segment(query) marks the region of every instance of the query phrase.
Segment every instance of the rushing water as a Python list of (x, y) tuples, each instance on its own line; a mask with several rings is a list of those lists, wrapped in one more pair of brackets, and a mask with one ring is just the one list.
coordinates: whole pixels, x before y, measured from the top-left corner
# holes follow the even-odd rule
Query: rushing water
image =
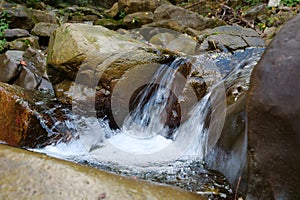
[[(68, 143), (61, 143), (34, 150), (57, 157), (83, 163), (102, 169), (111, 171), (120, 174), (177, 186), (192, 191), (221, 199), (232, 199), (232, 189), (220, 173), (205, 169), (205, 165), (202, 161), (206, 154), (215, 144), (220, 136), (224, 123), (226, 108), (226, 94), (229, 88), (241, 88), (246, 91), (249, 84), (249, 77), (252, 69), (262, 54), (263, 49), (247, 49), (249, 50), (232, 55), (204, 56), (195, 56), (188, 61), (193, 60), (195, 65), (206, 65), (210, 70), (214, 70), (218, 74), (212, 78), (224, 77), (210, 86), (206, 95), (189, 110), (187, 119), (171, 129), (165, 125), (167, 108), (170, 103), (170, 96), (174, 94), (177, 89), (182, 90), (183, 86), (176, 85), (176, 75), (178, 66), (188, 60), (181, 58), (176, 59), (169, 65), (162, 65), (154, 75), (151, 84), (146, 85), (139, 93), (131, 113), (126, 118), (121, 129), (117, 130), (110, 129), (106, 120), (74, 115), (69, 120), (65, 120), (65, 124), (75, 124), (79, 138), (73, 140)], [(172, 115), (177, 116), (176, 110), (172, 110)], [(237, 99), (239, 93), (234, 95)]]

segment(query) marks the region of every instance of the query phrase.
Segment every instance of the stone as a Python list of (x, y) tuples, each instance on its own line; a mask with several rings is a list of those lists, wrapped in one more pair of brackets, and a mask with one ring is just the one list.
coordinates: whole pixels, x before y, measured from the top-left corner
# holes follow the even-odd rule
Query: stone
[(216, 35), (212, 35), (208, 37), (207, 38), (203, 43), (201, 43), (200, 49), (207, 50), (205, 51), (219, 49), (226, 52), (227, 49), (231, 50), (235, 50), (245, 48), (248, 46), (247, 44), (241, 37), (224, 34), (220, 34)]
[(30, 36), (29, 31), (24, 29), (14, 28), (16, 29), (6, 29), (4, 32), (4, 36), (7, 41), (10, 41), (17, 38)]
[(43, 36), (50, 37), (50, 36), (59, 26), (59, 25), (51, 23), (40, 22), (36, 24), (35, 24), (34, 28), (31, 31), (32, 34), (39, 36)]
[(152, 12), (159, 6), (165, 3), (169, 3), (167, 1), (163, 0), (119, 0), (118, 3), (118, 5), (119, 11), (123, 11), (127, 14), (129, 14), (137, 12), (145, 12), (149, 11)]
[[(72, 101), (80, 108), (88, 113), (94, 113), (95, 109), (95, 95), (99, 94), (95, 88), (108, 90), (110, 94), (114, 86), (123, 75), (125, 73), (138, 66), (146, 64), (164, 62), (167, 57), (163, 54), (156, 54), (154, 48), (144, 43), (129, 38), (100, 26), (92, 26), (84, 24), (65, 24), (57, 30), (50, 40), (49, 50), (47, 59), (48, 63), (48, 73), (50, 78), (55, 85), (65, 80), (74, 81), (75, 85), (71, 91), (62, 91), (62, 94), (66, 94), (73, 95)], [(113, 118), (109, 114), (110, 95), (101, 96), (100, 94), (96, 108), (99, 111), (97, 117), (103, 117), (109, 115), (113, 124)], [(66, 86), (62, 88), (68, 89)]]
[(14, 50), (9, 50), (4, 53), (5, 54), (0, 54), (0, 82), (8, 83), (10, 79), (11, 80), (16, 75), (17, 71), (17, 66), (22, 59), (23, 57), (24, 51)]
[(76, 16), (72, 16), (70, 21), (74, 23), (89, 23), (93, 25), (98, 19), (99, 21), (99, 17), (96, 15), (84, 15), (82, 16), (78, 15), (74, 15)]
[(139, 27), (145, 24), (147, 24), (153, 22), (153, 20), (154, 16), (152, 12), (137, 12), (125, 16), (123, 20), (123, 23), (127, 25), (129, 28), (134, 27)]
[(254, 30), (249, 28), (245, 28), (240, 26), (231, 26), (227, 25), (225, 26), (220, 26), (210, 30), (207, 34), (209, 35), (216, 34), (226, 34), (234, 36), (242, 36), (255, 37), (259, 37), (259, 34)]
[(20, 5), (16, 6), (15, 7), (12, 3), (8, 10), (7, 9), (8, 14), (10, 23), (9, 27), (12, 29), (17, 28), (28, 30), (28, 31), (32, 29), (34, 25), (34, 21), (25, 7)]
[(161, 46), (165, 48), (166, 48), (167, 44), (168, 44), (177, 37), (175, 36), (177, 35), (170, 33), (166, 32), (164, 33), (160, 33), (156, 34), (152, 37), (151, 38), (149, 41), (150, 43)]
[(251, 76), (249, 95), (247, 105), (249, 148), (249, 177), (247, 198), (252, 199), (300, 199), (300, 180), (299, 141), (300, 126), (299, 122), (300, 116), (300, 78), (300, 70), (299, 66), (300, 60), (300, 31), (299, 27), (300, 19), (299, 15), (286, 23), (284, 27), (278, 32), (266, 50), (260, 61), (255, 67)]
[(166, 48), (171, 50), (174, 51), (178, 51), (184, 53), (188, 55), (192, 55), (195, 54), (196, 47), (197, 45), (197, 41), (196, 41), (192, 38), (184, 34), (181, 34), (176, 38), (169, 42), (166, 46)]
[(50, 157), (45, 155), (20, 149), (1, 144), (0, 147), (0, 174), (1, 178), (0, 199), (21, 199), (24, 197), (31, 199), (41, 198), (46, 200), (57, 199), (127, 199), (139, 200), (150, 199), (156, 200), (161, 199), (172, 200), (170, 199), (192, 200), (196, 199), (201, 200), (208, 199), (200, 195), (172, 187), (126, 177), (117, 175), (93, 168)]
[(119, 9), (117, 1), (116, 3), (114, 3), (112, 7), (109, 9), (105, 11), (105, 14), (112, 18), (114, 18), (119, 13)]
[(15, 40), (8, 43), (10, 51), (11, 50), (19, 50), (24, 51), (28, 48), (31, 47), (37, 49), (39, 49), (40, 48), (39, 43), (39, 38), (36, 36), (30, 36), (32, 37), (28, 37), (18, 38)]
[(213, 50), (217, 50), (225, 52), (232, 51), (239, 49), (244, 49), (248, 47), (262, 47), (266, 46), (264, 41), (257, 32), (252, 29), (240, 27), (241, 26), (231, 26), (225, 25), (227, 26), (220, 26), (204, 32), (200, 35), (198, 36), (198, 40), (203, 41), (200, 46), (200, 50), (204, 51)]
[(225, 23), (225, 22), (216, 18), (215, 19), (207, 18), (204, 17), (194, 12), (189, 11), (180, 7), (168, 4), (164, 4), (160, 6), (154, 11), (154, 23), (149, 24), (149, 26), (157, 26), (162, 25), (163, 28), (169, 28), (180, 32), (184, 32), (186, 28), (192, 28), (196, 30), (200, 30), (200, 31), (208, 28), (212, 28), (226, 24)]
[(6, 144), (18, 147), (27, 147), (31, 148), (44, 146), (50, 143), (54, 143), (59, 140), (66, 141), (71, 136), (71, 132), (66, 125), (55, 130), (59, 132), (47, 132), (47, 127), (49, 131), (55, 122), (53, 119), (59, 120), (59, 116), (63, 115), (63, 111), (56, 110), (57, 112), (50, 114), (47, 107), (42, 110), (38, 110), (37, 102), (42, 102), (46, 104), (45, 95), (37, 91), (29, 91), (17, 86), (12, 86), (5, 83), (0, 83), (0, 101), (1, 105), (0, 126), (0, 140)]
[(29, 10), (31, 11), (31, 15), (32, 15), (36, 22), (37, 23), (42, 22), (47, 23), (58, 24), (58, 18), (55, 13), (54, 11), (45, 11), (33, 9)]
[(265, 47), (266, 45), (263, 39), (262, 38), (254, 37), (249, 37), (243, 36), (245, 37), (242, 37), (245, 41), (249, 47)]

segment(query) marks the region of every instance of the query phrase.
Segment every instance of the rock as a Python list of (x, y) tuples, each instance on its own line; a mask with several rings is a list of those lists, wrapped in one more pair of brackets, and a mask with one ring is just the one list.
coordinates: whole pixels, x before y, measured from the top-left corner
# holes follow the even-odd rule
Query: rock
[(212, 35), (210, 36), (201, 44), (200, 49), (208, 51), (209, 50), (213, 50), (218, 49), (222, 51), (226, 52), (229, 50), (234, 50), (246, 48), (248, 46), (246, 42), (240, 37), (239, 36), (235, 36), (224, 34), (220, 34), (216, 35)]
[(33, 9), (30, 10), (30, 11), (36, 23), (42, 22), (47, 23), (56, 24), (60, 23), (58, 21), (58, 19), (56, 15), (55, 12), (51, 11), (45, 11)]
[(19, 64), (20, 60), (22, 60), (24, 52), (23, 51), (15, 50), (9, 50), (4, 53), (5, 54), (0, 54), (0, 82), (2, 82), (6, 83), (10, 80), (16, 76), (17, 66)]
[(165, 3), (169, 3), (167, 1), (163, 0), (119, 0), (118, 3), (118, 5), (119, 11), (123, 11), (127, 14), (129, 14), (137, 12), (145, 12), (149, 11), (152, 12), (159, 6)]
[(125, 16), (123, 20), (123, 23), (127, 25), (130, 28), (139, 27), (145, 24), (147, 24), (153, 22), (153, 19), (154, 17), (152, 12), (137, 12)]
[(220, 50), (226, 52), (235, 50), (240, 49), (244, 49), (247, 47), (264, 47), (265, 45), (264, 41), (259, 35), (257, 32), (251, 29), (238, 26), (221, 26), (207, 31), (201, 35), (198, 36), (199, 40), (203, 41), (200, 46), (200, 50), (206, 50), (204, 51), (213, 50)]
[(8, 13), (10, 23), (9, 27), (12, 29), (17, 28), (24, 29), (28, 30), (28, 31), (32, 29), (34, 25), (34, 22), (32, 18), (28, 12), (26, 12), (26, 8), (24, 6), (18, 5), (16, 6), (12, 4), (10, 4), (10, 6), (7, 11)]
[(4, 36), (7, 41), (9, 41), (13, 40), (17, 38), (30, 36), (29, 31), (28, 31), (24, 29), (14, 28), (16, 29), (6, 29), (4, 32)]
[(175, 39), (169, 42), (166, 46), (166, 48), (171, 50), (173, 51), (177, 51), (182, 52), (188, 55), (192, 55), (195, 54), (196, 47), (197, 45), (197, 41), (196, 41), (192, 38), (186, 35), (182, 34)]
[(149, 41), (150, 43), (161, 46), (161, 47), (166, 48), (167, 44), (168, 44), (173, 40), (175, 39), (177, 35), (167, 32), (163, 32), (165, 33), (160, 33), (156, 34), (152, 37), (151, 38)]
[(116, 30), (127, 27), (122, 23), (123, 22), (119, 20), (115, 20), (110, 18), (103, 18), (98, 20), (93, 24), (96, 25), (100, 25), (112, 30)]
[(50, 37), (50, 36), (59, 26), (59, 25), (51, 23), (47, 23), (41, 22), (36, 24), (35, 24), (34, 28), (31, 31), (31, 33), (35, 35), (40, 36)]
[(266, 28), (264, 31), (264, 33), (263, 38), (267, 46), (269, 45), (273, 38), (276, 34), (278, 30), (278, 28), (274, 27), (269, 27), (271, 28)]
[(249, 167), (249, 172), (248, 193), (247, 198), (252, 199), (300, 199), (300, 184), (299, 139), (300, 127), (299, 123), (300, 115), (300, 79), (300, 70), (299, 66), (300, 60), (300, 30), (298, 26), (300, 22), (300, 16), (298, 15), (284, 26), (276, 35), (266, 50), (261, 60), (255, 67), (251, 76), (250, 89), (247, 108), (248, 119), (249, 155), (250, 162)]
[(47, 200), (54, 199), (131, 199), (136, 200), (151, 199), (155, 200), (162, 199), (174, 199), (191, 200), (196, 199), (200, 200), (205, 198), (197, 194), (160, 184), (156, 184), (131, 178), (120, 176), (93, 168), (76, 164), (58, 159), (52, 158), (45, 155), (11, 147), (4, 145), (0, 145), (0, 176), (2, 177), (0, 181), (1, 186), (0, 191), (0, 199), (19, 199), (25, 196), (30, 199), (41, 198)]
[(85, 23), (93, 25), (98, 19), (99, 21), (99, 17), (96, 15), (82, 15), (84, 16), (74, 15), (76, 16), (72, 16), (70, 22), (77, 23)]
[(31, 36), (29, 37), (19, 38), (15, 40), (8, 43), (9, 45), (9, 49), (12, 50), (20, 50), (25, 51), (27, 48), (31, 47), (37, 49), (39, 49), (40, 48), (39, 43), (39, 38), (36, 36)]
[[(0, 61), (0, 68), (2, 68), (0, 75), (0, 81), (7, 83), (15, 78), (17, 79), (12, 83), (31, 90), (36, 88), (39, 84), (42, 78), (42, 76), (46, 77), (45, 73), (46, 71), (46, 59), (45, 55), (38, 50), (28, 47), (24, 53), (24, 51), (10, 50), (5, 53), (0, 55), (2, 63)], [(17, 78), (17, 66), (21, 60), (26, 61), (27, 65), (25, 68), (22, 68), (21, 72)]]
[(116, 3), (114, 3), (112, 7), (108, 10), (105, 11), (105, 14), (112, 18), (114, 18), (119, 13), (119, 9), (117, 1)]
[[(95, 106), (95, 89), (99, 90), (103, 89), (108, 90), (111, 95), (114, 86), (123, 75), (125, 73), (138, 66), (146, 64), (164, 62), (167, 57), (163, 54), (156, 54), (154, 48), (144, 43), (139, 42), (124, 36), (100, 26), (93, 26), (82, 24), (65, 24), (56, 31), (50, 41), (48, 56), (48, 70), (49, 76), (55, 85), (66, 80), (75, 81), (75, 88), (71, 89), (69, 93), (66, 90), (61, 92), (72, 96), (75, 98), (66, 97), (76, 102), (79, 108), (90, 113), (94, 113), (95, 109), (90, 109)], [(108, 115), (110, 107), (110, 95), (106, 95), (102, 96), (97, 91), (96, 95), (100, 95), (96, 105), (98, 112), (98, 117), (103, 117)], [(112, 123), (113, 123), (112, 115), (109, 115)]]
[(117, 0), (110, 0), (102, 1), (94, 0), (92, 1), (93, 5), (95, 5), (105, 8), (109, 8), (113, 6), (113, 4), (117, 3), (119, 1)]
[[(20, 147), (40, 147), (52, 142), (56, 142), (59, 140), (66, 141), (71, 135), (71, 133), (67, 126), (62, 123), (52, 120), (54, 119), (58, 120), (60, 115), (64, 115), (62, 111), (56, 110), (56, 113), (49, 113), (49, 107), (44, 108), (44, 110), (37, 111), (38, 106), (37, 102), (43, 102), (43, 105), (38, 109), (40, 109), (50, 100), (46, 100), (44, 95), (36, 91), (25, 90), (17, 86), (12, 86), (4, 83), (0, 83), (0, 101), (1, 105), (0, 126), (0, 140), (10, 145)], [(60, 124), (62, 127), (53, 128), (54, 123)], [(49, 131), (52, 127), (53, 131), (47, 132), (47, 127)], [(45, 97), (49, 99), (49, 96)]]
[(160, 6), (154, 11), (154, 23), (149, 24), (148, 26), (159, 26), (165, 28), (167, 28), (181, 32), (183, 32), (188, 28), (192, 28), (196, 30), (203, 30), (209, 28), (213, 28), (217, 26), (223, 25), (226, 23), (216, 18), (214, 19), (206, 18), (198, 14), (179, 7), (172, 5), (164, 4)]

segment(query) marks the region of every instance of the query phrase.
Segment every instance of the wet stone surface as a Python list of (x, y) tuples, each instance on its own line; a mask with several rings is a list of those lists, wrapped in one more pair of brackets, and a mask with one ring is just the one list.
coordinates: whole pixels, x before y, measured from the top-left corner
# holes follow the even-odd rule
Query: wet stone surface
[(139, 168), (125, 168), (118, 165), (114, 163), (94, 163), (82, 161), (80, 163), (94, 167), (100, 169), (136, 179), (140, 179), (169, 185), (177, 187), (202, 195), (206, 196), (209, 200), (216, 199), (220, 200), (224, 199), (233, 199), (234, 194), (233, 193), (232, 188), (224, 176), (220, 173), (216, 171), (206, 169), (205, 164), (198, 161), (193, 161), (187, 162), (186, 160), (182, 161), (179, 160), (172, 163), (167, 164), (163, 165), (156, 165), (155, 167)]

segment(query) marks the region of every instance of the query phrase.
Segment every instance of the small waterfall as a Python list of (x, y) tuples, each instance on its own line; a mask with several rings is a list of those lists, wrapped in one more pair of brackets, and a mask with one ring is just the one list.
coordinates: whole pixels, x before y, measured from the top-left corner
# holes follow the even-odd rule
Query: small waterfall
[[(91, 117), (77, 116), (72, 116), (76, 122), (79, 139), (75, 139), (68, 144), (62, 143), (55, 145), (50, 145), (43, 149), (36, 150), (53, 156), (80, 162), (87, 162), (91, 165), (125, 175), (134, 176), (145, 179), (172, 184), (194, 191), (206, 191), (205, 184), (225, 191), (226, 195), (230, 193), (230, 188), (223, 177), (220, 182), (211, 177), (222, 177), (205, 170), (201, 162), (204, 157), (216, 143), (222, 131), (226, 112), (226, 94), (229, 87), (237, 83), (246, 90), (252, 68), (258, 61), (264, 49), (244, 51), (247, 56), (225, 57), (219, 56), (196, 56), (189, 59), (185, 58), (178, 58), (168, 64), (162, 64), (149, 83), (136, 91), (136, 98), (132, 99), (131, 112), (125, 119), (122, 128), (118, 130), (111, 130), (107, 121)], [(216, 75), (208, 77), (208, 83), (215, 78), (220, 78), (211, 84), (206, 95), (190, 108), (184, 119), (172, 105), (183, 103), (181, 94), (187, 82), (187, 77), (180, 75), (178, 67), (187, 62), (191, 62), (196, 66), (210, 66), (208, 70), (215, 71)], [(170, 114), (181, 122), (175, 126), (168, 125), (167, 120)], [(230, 70), (226, 68), (222, 71), (224, 60), (232, 65)], [(180, 82), (177, 77), (181, 77)]]
[[(172, 91), (177, 90), (173, 87), (177, 87), (174, 83), (177, 71), (178, 66), (188, 61), (185, 59), (177, 58), (169, 65), (162, 65), (156, 73), (155, 73), (153, 78), (147, 86), (142, 90), (139, 93), (134, 101), (137, 105), (130, 114), (125, 120), (123, 127), (123, 131), (127, 134), (140, 138), (145, 139), (155, 136), (159, 133), (160, 135), (167, 136), (168, 128), (164, 123), (166, 120), (167, 116), (166, 112), (168, 104), (173, 103), (171, 99)], [(179, 115), (174, 109), (172, 113), (175, 117)]]

